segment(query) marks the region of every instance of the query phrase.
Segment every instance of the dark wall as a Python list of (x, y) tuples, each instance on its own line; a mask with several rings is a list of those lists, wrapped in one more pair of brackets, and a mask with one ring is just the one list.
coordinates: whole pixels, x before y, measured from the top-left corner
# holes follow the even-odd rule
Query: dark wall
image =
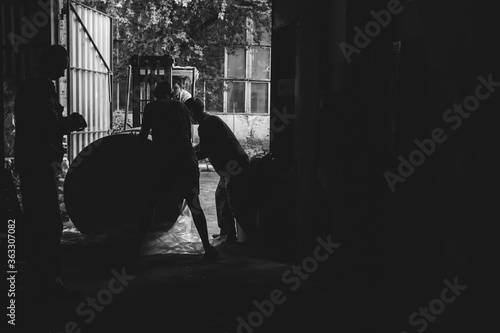
[[(342, 41), (355, 46), (356, 28), (364, 29), (366, 24), (374, 19), (370, 12), (386, 9), (389, 1), (297, 1), (291, 8), (296, 10), (295, 118), (292, 139), (274, 147), (277, 153), (291, 148), (295, 173), (298, 244), (301, 257), (308, 257), (317, 244), (316, 237), (329, 235), (343, 244), (337, 258), (331, 260), (330, 289), (346, 303), (339, 309), (344, 322), (361, 326), (390, 328), (402, 330), (409, 326), (408, 316), (423, 304), (427, 304), (442, 291), (444, 279), (457, 279), (471, 290), (447, 308), (448, 320), (440, 321), (436, 329), (445, 327), (462, 332), (476, 330), (473, 325), (486, 325), (493, 307), (487, 298), (491, 291), (497, 298), (500, 290), (492, 285), (500, 276), (498, 266), (492, 266), (500, 253), (494, 230), (500, 215), (496, 207), (500, 182), (499, 92), (492, 93), (454, 129), (450, 120), (443, 118), (447, 110), (475, 95), (479, 76), (499, 83), (500, 31), (492, 3), (485, 1), (401, 1), (402, 11), (392, 15), (391, 22), (348, 59), (339, 50)], [(397, 170), (420, 150), (415, 140), (429, 142), (437, 129), (443, 142), (432, 143), (421, 165), (411, 167), (403, 177)], [(275, 0), (275, 17), (293, 17), (284, 2)], [(394, 303), (398, 305), (389, 318), (383, 312)], [(390, 186), (388, 172), (401, 177)], [(356, 321), (361, 312), (366, 322)]]
[[(3, 65), (5, 78), (11, 81), (14, 86), (18, 86), (26, 76), (30, 74), (42, 49), (51, 43), (52, 39), (52, 26), (53, 22), (50, 19), (50, 9), (44, 6), (40, 6), (39, 1), (31, 0), (20, 0), (16, 1), (6, 0), (0, 4), (2, 49)], [(44, 4), (50, 6), (50, 1), (43, 1)]]
[(22, 82), (34, 69), (38, 57), (44, 47), (50, 45), (54, 34), (52, 27), (54, 23), (51, 19), (51, 11), (53, 7), (50, 1), (39, 2), (34, 0), (3, 0), (0, 4), (0, 31), (1, 45), (3, 96), (5, 103), (2, 102), (5, 136), (1, 136), (5, 139), (3, 150), (5, 155), (9, 157), (13, 156), (14, 131), (13, 108), (17, 88)]

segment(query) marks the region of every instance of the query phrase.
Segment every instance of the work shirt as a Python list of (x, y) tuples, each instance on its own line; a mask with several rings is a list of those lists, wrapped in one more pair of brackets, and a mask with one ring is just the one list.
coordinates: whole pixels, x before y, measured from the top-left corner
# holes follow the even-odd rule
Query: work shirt
[(40, 74), (35, 74), (26, 80), (19, 88), (16, 95), (14, 110), (16, 131), (14, 153), (16, 164), (16, 168), (21, 169), (25, 167), (34, 166), (39, 163), (44, 163), (61, 162), (64, 154), (63, 141), (63, 136), (69, 134), (74, 124), (73, 120), (62, 115), (63, 108), (58, 101), (58, 98), (53, 81), (49, 78)]
[(169, 173), (176, 172), (198, 172), (198, 162), (191, 141), (191, 126), (189, 118), (189, 112), (185, 105), (179, 101), (167, 100), (169, 101), (157, 100), (146, 105), (144, 112), (140, 136), (144, 141), (151, 129), (151, 134), (154, 148), (153, 165), (153, 172)]
[(182, 89), (178, 95), (173, 97), (172, 99), (175, 100), (177, 100), (183, 103), (193, 96), (187, 91), (188, 90)]
[(200, 143), (195, 147), (196, 153), (198, 159), (208, 158), (217, 173), (221, 176), (228, 173), (231, 174), (232, 170), (242, 168), (246, 171), (249, 167), (249, 159), (246, 153), (232, 131), (222, 119), (213, 115), (206, 114), (204, 118), (200, 122), (198, 128), (198, 132)]

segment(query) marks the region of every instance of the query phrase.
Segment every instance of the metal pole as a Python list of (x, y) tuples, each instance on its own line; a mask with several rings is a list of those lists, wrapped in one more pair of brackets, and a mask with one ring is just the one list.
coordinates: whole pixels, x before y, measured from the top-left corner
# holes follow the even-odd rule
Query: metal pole
[(206, 81), (203, 81), (203, 102), (205, 106), (206, 109)]
[(237, 106), (237, 102), (233, 102), (233, 134), (235, 131), (235, 110)]
[(124, 132), (126, 129), (128, 117), (128, 113), (130, 97), (131, 83), (131, 76), (132, 66), (130, 65), (128, 66), (127, 81), (127, 90), (126, 107), (124, 113), (124, 130), (123, 128)]

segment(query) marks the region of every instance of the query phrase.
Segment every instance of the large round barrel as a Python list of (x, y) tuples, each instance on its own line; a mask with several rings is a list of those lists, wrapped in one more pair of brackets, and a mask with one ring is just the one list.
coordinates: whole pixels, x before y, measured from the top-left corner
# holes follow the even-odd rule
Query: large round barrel
[[(71, 163), (64, 183), (64, 197), (67, 213), (77, 229), (84, 234), (95, 234), (105, 232), (120, 225), (129, 224), (136, 224), (140, 221), (147, 198), (147, 185), (153, 151), (152, 142), (148, 139), (140, 150), (135, 147), (139, 136), (133, 134), (117, 134), (102, 138), (92, 143), (82, 150)], [(179, 214), (178, 203), (163, 203), (159, 210), (161, 214), (156, 213), (156, 220), (160, 218), (171, 222), (170, 227), (174, 224)]]

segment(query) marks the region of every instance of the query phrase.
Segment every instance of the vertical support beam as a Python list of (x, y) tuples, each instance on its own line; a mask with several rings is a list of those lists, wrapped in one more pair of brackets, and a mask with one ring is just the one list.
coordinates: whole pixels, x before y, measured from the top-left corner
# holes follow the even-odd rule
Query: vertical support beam
[[(54, 25), (54, 34), (58, 38), (51, 43), (53, 44), (58, 44), (66, 48), (66, 50), (70, 51), (68, 46), (69, 44), (69, 35), (67, 17), (67, 12), (64, 11), (64, 0), (60, 0), (57, 4), (57, 9), (52, 10), (54, 20), (58, 23)], [(59, 97), (61, 105), (63, 106), (67, 115), (69, 106), (68, 102), (68, 98), (70, 71), (70, 64), (69, 64), (66, 72), (66, 76), (59, 79)]]
[(340, 47), (346, 40), (347, 10), (347, 0), (323, 0), (322, 5), (320, 23), (320, 31), (318, 69), (318, 96), (319, 102), (316, 120), (317, 127), (316, 131), (317, 171), (317, 179), (318, 185), (316, 190), (317, 196), (316, 204), (318, 215), (317, 233), (323, 237), (332, 237), (333, 241), (341, 243), (342, 220), (340, 212), (342, 207), (340, 200), (343, 194), (341, 190), (342, 155), (341, 150), (345, 151), (352, 141), (343, 134), (351, 127), (346, 120), (348, 116), (345, 88), (346, 84), (347, 60)]
[(319, 38), (321, 34), (318, 23), (321, 18), (320, 2), (299, 2), (298, 12), (297, 53), (296, 76), (297, 80), (295, 104), (297, 117), (295, 121), (294, 160), (297, 173), (297, 211), (299, 243), (299, 252), (301, 256), (308, 255), (308, 249), (313, 241), (314, 226), (316, 222), (315, 209), (315, 180), (317, 172), (317, 155), (315, 150), (317, 133), (316, 122), (316, 115), (319, 104), (318, 66), (319, 52)]
[(297, 181), (294, 165), (294, 143), (296, 115), (296, 80), (297, 44), (297, 9), (299, 0), (274, 0), (272, 8), (272, 37), (271, 44), (272, 52), (271, 63), (270, 102), (271, 110), (269, 119), (270, 149), (274, 162), (273, 166), (276, 180), (273, 185), (274, 195), (270, 200), (272, 206), (269, 216), (263, 216), (261, 222), (285, 226), (287, 229), (280, 241), (282, 246), (286, 247), (292, 256), (298, 257), (298, 250), (297, 213), (296, 208), (290, 210), (290, 207), (297, 207), (296, 186)]
[(295, 115), (296, 50), (297, 31), (297, 21), (293, 19), (273, 28), (272, 35), (272, 45), (273, 53), (271, 69), (272, 70), (271, 91), (270, 138), (270, 151), (275, 157), (291, 162), (293, 158), (293, 151), (294, 121), (293, 117), (284, 117), (285, 114)]
[(140, 118), (140, 71), (139, 56), (135, 55), (131, 57), (132, 75), (132, 86), (131, 95), (129, 96), (131, 103), (132, 107), (133, 127), (138, 127), (141, 125)]
[[(72, 57), (70, 48), (71, 42), (70, 17), (69, 4), (70, 0), (59, 0), (59, 15), (60, 19), (59, 24), (59, 43), (67, 49), (69, 56), (69, 60), (68, 67), (66, 71), (66, 76), (60, 80), (64, 79), (64, 97), (60, 99), (61, 104), (64, 108), (66, 115), (70, 114), (71, 104), (71, 97), (68, 93), (71, 89), (71, 67)], [(72, 134), (66, 136), (67, 152), (68, 163), (72, 162), (74, 156)]]
[[(113, 50), (114, 28), (113, 19), (111, 19), (110, 21), (110, 25), (109, 48), (110, 70), (110, 71), (108, 79), (109, 85), (109, 90), (110, 98), (109, 102), (110, 106), (110, 110), (108, 128), (109, 132), (112, 128), (113, 112), (113, 83), (114, 71)], [(117, 91), (117, 96), (119, 96), (119, 91)], [(119, 106), (117, 102), (117, 110)], [(126, 123), (126, 119), (124, 119), (125, 125)]]

